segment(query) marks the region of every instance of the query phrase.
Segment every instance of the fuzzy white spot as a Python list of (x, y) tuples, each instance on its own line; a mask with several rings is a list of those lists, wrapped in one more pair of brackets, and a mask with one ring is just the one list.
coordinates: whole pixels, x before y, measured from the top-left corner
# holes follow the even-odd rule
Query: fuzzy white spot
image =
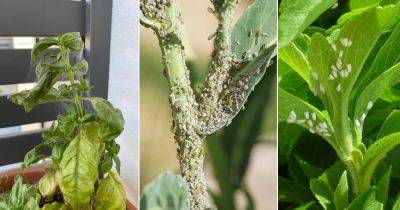
[(320, 83), (320, 92), (324, 94), (325, 94), (325, 90), (324, 86)]
[(371, 101), (369, 101), (367, 105), (367, 109), (371, 109), (373, 106), (373, 102)]
[(339, 92), (341, 91), (341, 84), (338, 84), (336, 88), (336, 91)]
[(287, 117), (287, 122), (290, 123), (294, 123), (296, 121), (296, 117), (297, 117), (295, 112), (293, 111), (292, 110), (289, 114), (288, 119)]
[(366, 115), (367, 114), (363, 113), (360, 118), (360, 122), (363, 122), (365, 120), (366, 116)]
[(311, 116), (314, 121), (316, 120), (316, 113), (312, 113)]
[(361, 125), (359, 121), (359, 120), (356, 119), (355, 121), (355, 125), (358, 127), (362, 126)]
[(333, 44), (335, 43), (331, 44), (333, 50), (336, 51), (337, 51), (337, 48), (335, 44)]
[(335, 65), (331, 65), (331, 70), (334, 71), (338, 71), (338, 70)]
[(304, 112), (304, 117), (307, 119), (309, 119), (309, 112), (307, 111)]
[(352, 41), (350, 39), (346, 38), (341, 38), (340, 41), (341, 42), (343, 46), (348, 47), (350, 47), (352, 45)]
[(333, 71), (332, 74), (335, 79), (337, 76), (337, 71)]
[(332, 135), (329, 133), (323, 133), (324, 136), (329, 137)]
[(351, 64), (347, 64), (347, 68), (348, 72), (351, 72), (352, 70), (352, 65)]
[(316, 80), (318, 80), (318, 74), (314, 71), (311, 72), (312, 77)]

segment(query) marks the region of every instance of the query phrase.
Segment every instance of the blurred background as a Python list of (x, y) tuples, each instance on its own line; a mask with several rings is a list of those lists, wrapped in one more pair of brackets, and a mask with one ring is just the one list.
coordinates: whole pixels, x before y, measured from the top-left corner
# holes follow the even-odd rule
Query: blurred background
[[(276, 69), (274, 64), (267, 72), (263, 79), (250, 97), (245, 110), (241, 112), (230, 125), (217, 133), (207, 137), (206, 174), (210, 192), (210, 201), (217, 204), (220, 209), (232, 210), (237, 209), (277, 209), (277, 174), (276, 131)], [(168, 87), (166, 81), (162, 75), (161, 57), (157, 39), (151, 30), (140, 27), (140, 115), (140, 181), (142, 189), (161, 173), (166, 171), (179, 172), (178, 163), (176, 153), (177, 146), (174, 142), (171, 130), (171, 114), (168, 101)], [(216, 29), (217, 21), (206, 9), (212, 5), (209, 1), (181, 0), (181, 9), (185, 26), (186, 40), (190, 44), (187, 53), (193, 86), (197, 91), (207, 69), (212, 49), (212, 40), (207, 39)], [(236, 19), (252, 1), (242, 0), (237, 10)]]

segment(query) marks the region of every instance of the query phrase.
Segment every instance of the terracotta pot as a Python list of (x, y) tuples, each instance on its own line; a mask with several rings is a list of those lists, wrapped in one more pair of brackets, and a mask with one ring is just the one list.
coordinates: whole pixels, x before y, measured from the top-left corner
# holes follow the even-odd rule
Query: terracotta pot
[[(20, 169), (16, 169), (8, 171), (5, 173), (0, 174), (0, 194), (9, 191), (12, 187), (14, 183), (14, 177), (18, 175), (22, 176), (24, 180), (31, 184), (34, 184), (39, 181), (41, 177), (45, 174), (45, 170), (44, 167), (30, 167), (30, 168), (26, 170), (22, 173)], [(128, 201), (126, 201), (126, 209), (129, 210), (136, 210), (136, 208)]]

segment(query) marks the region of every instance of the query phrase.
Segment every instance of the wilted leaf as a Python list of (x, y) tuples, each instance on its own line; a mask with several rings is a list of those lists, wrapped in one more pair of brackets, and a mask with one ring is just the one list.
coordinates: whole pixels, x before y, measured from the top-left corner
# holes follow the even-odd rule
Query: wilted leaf
[(100, 159), (100, 144), (102, 141), (99, 135), (100, 130), (98, 124), (92, 123), (83, 126), (80, 130), (79, 133), (68, 146), (64, 152), (63, 157), (59, 165), (61, 170), (59, 181), (60, 188), (63, 194), (67, 204), (69, 204), (73, 209), (77, 209), (87, 207), (89, 204), (90, 198), (94, 190), (94, 185), (98, 177), (98, 166)]
[(97, 190), (96, 193), (95, 209), (98, 210), (125, 210), (126, 206), (125, 204), (126, 200), (125, 190), (123, 185), (117, 173), (112, 171), (110, 171), (108, 175), (105, 179), (101, 180)]
[(124, 127), (124, 119), (122, 113), (119, 109), (113, 107), (111, 103), (104, 99), (96, 97), (93, 97), (88, 99), (92, 104), (95, 111), (96, 111), (97, 115), (101, 122), (101, 127), (102, 127), (101, 131), (103, 135), (103, 137), (105, 141), (109, 141), (114, 139), (123, 131)]

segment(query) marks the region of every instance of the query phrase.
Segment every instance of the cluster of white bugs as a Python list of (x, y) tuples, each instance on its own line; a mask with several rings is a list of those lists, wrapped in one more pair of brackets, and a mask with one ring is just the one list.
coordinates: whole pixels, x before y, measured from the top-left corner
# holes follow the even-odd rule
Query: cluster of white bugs
[[(362, 113), (359, 119), (355, 119), (355, 123), (356, 127), (361, 127), (361, 125), (364, 121), (366, 117), (366, 113), (364, 113), (366, 112)], [(371, 101), (370, 100), (367, 104), (366, 111), (369, 111), (373, 106), (373, 102)]]
[[(328, 80), (333, 80), (341, 78), (345, 78), (348, 77), (352, 70), (352, 65), (350, 64), (344, 64), (342, 60), (344, 54), (343, 50), (338, 50), (337, 46), (334, 43), (331, 45), (333, 50), (338, 53), (338, 57), (336, 63), (331, 65), (331, 72), (328, 77)], [(346, 48), (350, 47), (353, 43), (350, 39), (346, 38), (340, 38), (340, 43)], [(343, 89), (340, 83), (336, 86), (336, 91), (339, 92)]]
[(326, 122), (318, 122), (317, 120), (316, 113), (307, 111), (304, 112), (304, 118), (300, 118), (298, 119), (296, 112), (292, 110), (289, 114), (289, 115), (287, 119), (287, 123), (294, 123), (302, 125), (304, 125), (308, 128), (311, 133), (315, 133), (328, 137), (332, 136), (328, 129), (328, 126)]

